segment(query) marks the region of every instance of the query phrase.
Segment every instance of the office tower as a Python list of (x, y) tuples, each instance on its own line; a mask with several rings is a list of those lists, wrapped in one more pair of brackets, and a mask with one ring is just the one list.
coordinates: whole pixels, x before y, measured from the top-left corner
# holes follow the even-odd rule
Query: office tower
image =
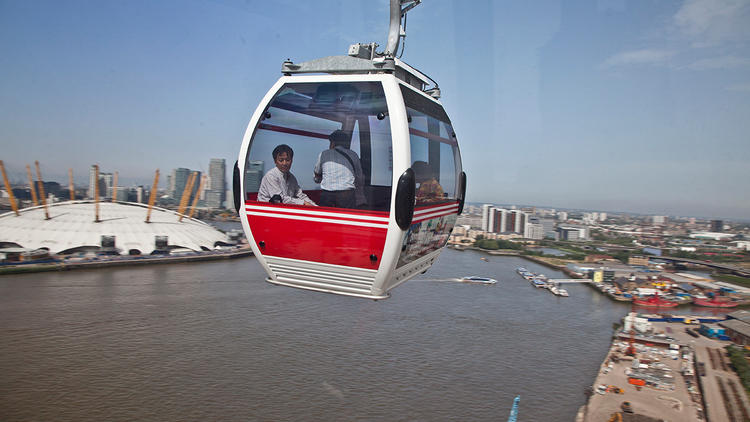
[(652, 217), (653, 223), (653, 225), (664, 225), (666, 222), (666, 217), (664, 216), (654, 216)]
[[(170, 183), (171, 184), (169, 194), (172, 199), (177, 202), (181, 201), (184, 191), (190, 177), (193, 172), (189, 169), (185, 168), (172, 169)], [(196, 178), (190, 193), (189, 201), (197, 193), (202, 175), (201, 172), (196, 172)]]
[(244, 178), (244, 184), (245, 192), (258, 192), (262, 178), (264, 174), (264, 162), (259, 160), (255, 160), (246, 162), (246, 168)]
[(723, 232), (723, 229), (724, 225), (723, 220), (711, 220), (710, 223), (710, 231), (713, 232)]
[(226, 187), (226, 166), (225, 159), (212, 158), (209, 163), (209, 182), (205, 194), (206, 206), (213, 208), (222, 208), (226, 199), (225, 197)]
[(169, 195), (178, 202), (181, 198), (188, 181), (191, 171), (186, 168), (178, 168), (172, 170), (170, 177), (170, 188)]
[(89, 178), (89, 187), (87, 193), (87, 197), (92, 199), (94, 198), (95, 190), (95, 183), (97, 183), (96, 176), (95, 166), (93, 164), (90, 169)]
[(106, 197), (111, 197), (111, 192), (113, 184), (113, 174), (101, 172), (101, 169), (100, 169), (98, 182), (96, 179), (95, 181), (96, 175), (95, 166), (92, 165), (90, 169), (89, 178), (89, 187), (87, 193), (88, 199), (94, 199), (95, 191), (95, 183), (98, 183), (99, 187), (99, 198), (102, 199)]
[(100, 186), (100, 195), (103, 199), (104, 197), (111, 198), (113, 189), (113, 173), (107, 173), (99, 172), (100, 180), (103, 184), (104, 189), (101, 189), (101, 183)]

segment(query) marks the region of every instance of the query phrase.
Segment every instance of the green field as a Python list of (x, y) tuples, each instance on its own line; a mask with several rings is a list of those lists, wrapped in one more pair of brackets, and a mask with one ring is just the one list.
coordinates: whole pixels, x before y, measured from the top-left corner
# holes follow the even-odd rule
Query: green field
[(712, 278), (722, 281), (739, 285), (745, 287), (750, 287), (750, 278), (732, 275), (727, 274), (713, 273)]

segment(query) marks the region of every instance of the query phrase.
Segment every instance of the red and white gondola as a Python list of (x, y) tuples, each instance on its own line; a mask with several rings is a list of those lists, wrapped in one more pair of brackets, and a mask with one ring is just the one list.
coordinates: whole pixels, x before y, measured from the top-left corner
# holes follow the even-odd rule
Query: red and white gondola
[[(463, 206), (467, 178), (462, 170), (457, 139), (451, 123), (438, 99), (439, 91), (432, 80), (392, 55), (398, 45), (390, 42), (385, 54), (375, 53), (376, 44), (351, 46), (348, 56), (335, 56), (298, 64), (286, 61), (282, 67), (283, 75), (268, 92), (256, 109), (246, 131), (234, 173), (235, 203), (252, 250), (269, 275), (267, 281), (276, 284), (331, 293), (376, 299), (386, 298), (390, 290), (430, 267), (445, 245)], [(358, 200), (354, 206), (321, 206), (322, 188), (312, 172), (321, 152), (334, 147), (329, 138), (333, 132), (344, 133), (351, 156), (360, 160), (357, 166), (349, 157), (347, 168), (360, 167), (363, 183), (356, 187)], [(265, 174), (277, 167), (272, 151), (279, 145), (288, 145), (293, 152), (290, 171), (312, 205), (269, 201), (258, 195)], [(398, 23), (404, 13), (398, 0), (392, 0), (392, 33), (395, 9)]]

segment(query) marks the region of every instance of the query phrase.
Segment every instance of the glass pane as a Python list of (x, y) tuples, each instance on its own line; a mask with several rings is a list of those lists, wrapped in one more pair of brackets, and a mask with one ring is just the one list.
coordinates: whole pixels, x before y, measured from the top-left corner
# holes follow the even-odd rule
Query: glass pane
[[(315, 205), (339, 208), (351, 208), (387, 211), (390, 207), (390, 198), (392, 173), (391, 134), (384, 93), (380, 83), (372, 82), (343, 83), (341, 82), (286, 84), (273, 98), (253, 135), (244, 173), (246, 199), (300, 205)], [(288, 153), (281, 152), (282, 162), (274, 159), (273, 150), (284, 144), (284, 151), (292, 150), (291, 167), (284, 167)]]
[(456, 200), (458, 191), (458, 170), (459, 154), (456, 139), (449, 120), (439, 105), (417, 94), (402, 86), (402, 90), (406, 104), (409, 123), (412, 167), (415, 173), (417, 184), (417, 205), (430, 204)]

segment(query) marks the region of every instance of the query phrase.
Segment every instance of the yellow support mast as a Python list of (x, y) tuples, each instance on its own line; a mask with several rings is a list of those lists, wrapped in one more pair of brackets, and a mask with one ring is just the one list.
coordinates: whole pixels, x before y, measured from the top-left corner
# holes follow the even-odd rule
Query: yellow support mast
[(40, 199), (45, 211), (45, 219), (50, 219), (46, 200), (46, 196), (43, 185), (43, 182), (40, 170), (39, 162), (35, 161), (37, 176), (38, 190)]
[(36, 188), (34, 187), (34, 183), (30, 167), (27, 163), (26, 168), (29, 181), (30, 191), (32, 199), (32, 202), (34, 206), (38, 206), (39, 204), (36, 193)]
[(145, 222), (150, 224), (150, 217), (151, 213), (155, 200), (157, 189), (159, 177), (159, 171), (157, 168), (155, 175), (153, 186), (150, 193), (149, 203), (147, 215)]
[[(189, 177), (184, 190), (181, 199), (178, 209), (178, 214), (183, 214), (187, 207), (190, 197), (195, 180), (197, 172), (193, 172)], [(181, 216), (179, 220), (181, 221)]]
[(116, 202), (117, 200), (117, 192), (118, 178), (118, 174), (117, 170), (114, 174), (114, 178), (113, 185), (111, 202)]
[(0, 171), (2, 174), (4, 184), (9, 196), (9, 201), (12, 209), (18, 217), (20, 215), (8, 178), (2, 160), (0, 160)]
[(188, 218), (192, 218), (198, 201), (200, 196), (201, 195), (204, 184), (206, 178), (205, 175), (202, 175), (200, 180), (198, 189), (194, 198), (192, 204), (188, 217)]
[(94, 188), (95, 210), (95, 218), (94, 222), (100, 222), (99, 213), (99, 194), (100, 196), (99, 187), (99, 165), (94, 165), (95, 173), (94, 182)]

